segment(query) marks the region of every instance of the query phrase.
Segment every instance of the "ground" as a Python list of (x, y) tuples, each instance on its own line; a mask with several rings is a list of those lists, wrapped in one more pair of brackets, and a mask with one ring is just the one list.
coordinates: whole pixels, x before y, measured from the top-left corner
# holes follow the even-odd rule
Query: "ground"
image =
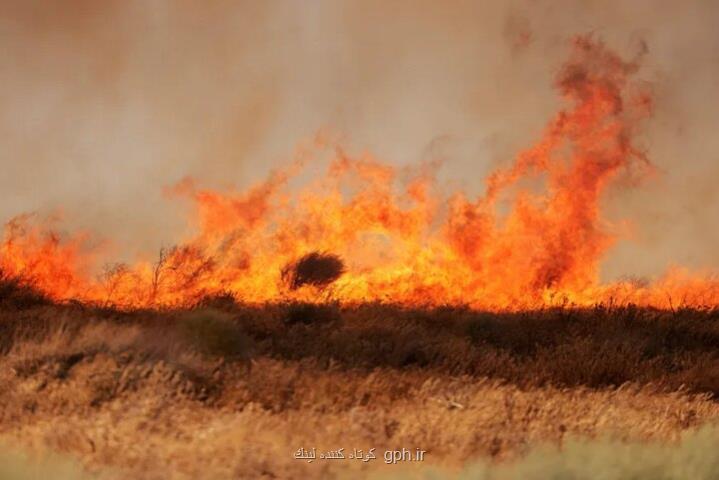
[[(519, 461), (538, 444), (562, 449), (572, 439), (610, 438), (620, 442), (676, 444), (682, 434), (719, 419), (719, 312), (691, 310), (665, 311), (632, 307), (561, 308), (519, 313), (487, 313), (459, 307), (410, 308), (394, 305), (313, 305), (289, 303), (247, 307), (219, 297), (191, 309), (123, 311), (72, 304), (10, 304), (0, 307), (0, 441), (33, 456), (54, 452), (83, 466), (83, 474), (122, 479), (280, 478), (354, 478), (438, 469), (448, 476), (475, 462), (504, 465)], [(376, 449), (378, 458), (370, 462), (295, 459), (298, 448), (328, 450)], [(382, 452), (400, 449), (427, 450), (423, 461), (386, 465)]]

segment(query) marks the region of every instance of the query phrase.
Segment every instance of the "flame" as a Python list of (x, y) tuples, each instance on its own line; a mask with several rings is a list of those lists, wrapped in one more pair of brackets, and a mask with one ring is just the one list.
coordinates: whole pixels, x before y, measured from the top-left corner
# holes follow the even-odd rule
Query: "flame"
[[(54, 230), (30, 217), (18, 217), (7, 224), (0, 252), (0, 267), (7, 274), (22, 276), (58, 301), (70, 298), (125, 307), (190, 305), (204, 296), (229, 292), (243, 302), (269, 302), (285, 299), (318, 300), (318, 292), (310, 286), (288, 291), (279, 280), (281, 268), (310, 251), (329, 251), (345, 259), (347, 272), (323, 294), (343, 302), (388, 301), (410, 305), (460, 304), (489, 309), (521, 309), (561, 304), (632, 303), (670, 309), (680, 305), (711, 306), (719, 304), (719, 281), (675, 268), (653, 284), (631, 281), (601, 284), (598, 277), (600, 261), (618, 238), (611, 225), (600, 213), (602, 195), (620, 172), (648, 175), (652, 166), (634, 142), (637, 129), (652, 110), (652, 95), (633, 78), (639, 58), (626, 62), (590, 36), (575, 37), (570, 57), (557, 76), (556, 86), (566, 106), (550, 121), (540, 141), (518, 155), (510, 168), (496, 171), (488, 177), (484, 194), (474, 200), (461, 191), (443, 195), (434, 178), (437, 165), (422, 165), (409, 172), (387, 166), (368, 153), (353, 157), (337, 144), (319, 135), (311, 145), (299, 149), (293, 164), (245, 192), (200, 190), (190, 178), (167, 190), (169, 196), (189, 198), (193, 203), (197, 235), (161, 252), (158, 259), (108, 267), (95, 276), (97, 252), (86, 253), (84, 233), (61, 240)], [(321, 155), (330, 156), (326, 173), (303, 188), (291, 187), (299, 172)]]

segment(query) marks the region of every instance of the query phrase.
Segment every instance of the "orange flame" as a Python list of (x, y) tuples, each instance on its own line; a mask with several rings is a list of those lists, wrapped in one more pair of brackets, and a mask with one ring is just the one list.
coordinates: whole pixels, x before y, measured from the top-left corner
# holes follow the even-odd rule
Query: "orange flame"
[[(461, 304), (490, 309), (518, 309), (560, 304), (587, 305), (602, 302), (622, 302), (673, 308), (678, 305), (711, 306), (719, 304), (719, 281), (674, 270), (652, 285), (626, 281), (602, 286), (598, 279), (599, 262), (616, 239), (598, 207), (603, 193), (620, 171), (649, 171), (652, 167), (633, 141), (637, 126), (651, 111), (651, 95), (631, 80), (638, 67), (636, 60), (626, 62), (590, 37), (576, 37), (570, 58), (559, 73), (555, 84), (568, 105), (551, 120), (540, 142), (519, 154), (510, 169), (496, 171), (488, 178), (485, 195), (472, 201), (461, 191), (448, 196), (439, 194), (431, 165), (420, 166), (402, 183), (400, 172), (367, 155), (352, 157), (340, 147), (318, 137), (311, 149), (301, 150), (291, 168), (272, 174), (266, 181), (245, 192), (220, 192), (197, 189), (189, 178), (168, 191), (172, 194), (191, 198), (196, 206), (197, 235), (174, 248), (162, 251), (157, 261), (107, 267), (100, 277), (91, 277), (93, 257), (83, 253), (83, 235), (62, 241), (50, 230), (23, 217), (8, 222), (0, 254), (0, 266), (5, 272), (25, 277), (57, 300), (72, 298), (127, 307), (188, 305), (207, 295), (230, 292), (241, 302), (265, 302), (286, 299), (318, 300), (314, 286), (287, 291), (278, 280), (283, 266), (312, 250), (329, 251), (344, 258), (348, 271), (332, 287), (328, 295), (343, 302), (388, 301), (412, 305)], [(301, 190), (292, 189), (288, 184), (316, 153), (331, 152), (327, 174)], [(544, 185), (539, 192), (521, 185), (533, 180)], [(501, 202), (511, 200), (508, 213), (499, 214)]]

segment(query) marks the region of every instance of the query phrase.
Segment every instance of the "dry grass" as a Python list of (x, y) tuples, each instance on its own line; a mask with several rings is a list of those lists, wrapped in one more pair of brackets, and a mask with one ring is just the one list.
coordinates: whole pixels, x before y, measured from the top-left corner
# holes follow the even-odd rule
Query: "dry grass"
[(572, 437), (611, 436), (623, 441), (675, 441), (682, 432), (719, 417), (719, 405), (712, 396), (719, 392), (719, 325), (716, 312), (667, 312), (632, 308), (564, 310), (498, 315), (453, 308), (418, 310), (373, 304), (350, 307), (327, 305), (327, 320), (287, 323), (296, 305), (232, 306), (222, 311), (201, 309), (190, 312), (119, 312), (71, 306), (42, 306), (29, 309), (0, 309), (0, 438), (39, 452), (51, 450), (79, 458), (90, 471), (110, 469), (113, 478), (343, 478), (401, 471), (381, 462), (303, 462), (292, 458), (298, 448), (427, 449), (427, 464), (453, 471), (481, 458), (507, 462), (525, 454), (536, 443), (562, 444)]
[(187, 343), (205, 355), (219, 356), (230, 360), (248, 356), (250, 349), (250, 340), (237, 323), (233, 321), (231, 315), (219, 310), (204, 308), (206, 309), (198, 309), (184, 313), (178, 317), (178, 330)]
[(561, 449), (551, 446), (535, 448), (525, 457), (515, 462), (497, 465), (485, 461), (471, 466), (457, 474), (441, 469), (418, 469), (373, 476), (376, 480), (385, 479), (400, 480), (421, 479), (427, 480), (441, 478), (457, 480), (597, 480), (716, 480), (719, 475), (719, 457), (714, 453), (719, 442), (719, 429), (713, 426), (689, 432), (678, 442), (669, 444), (657, 442), (620, 442), (609, 439), (592, 440), (574, 439), (565, 442)]
[(28, 282), (18, 277), (12, 276), (0, 269), (0, 308), (8, 309), (11, 308), (26, 308), (39, 305), (49, 304), (50, 300), (47, 296), (35, 288)]
[(0, 478), (7, 480), (37, 480), (42, 479), (65, 480), (80, 480), (101, 479), (85, 472), (81, 465), (71, 459), (63, 458), (55, 454), (45, 455), (29, 455), (12, 447), (5, 447), (0, 450)]

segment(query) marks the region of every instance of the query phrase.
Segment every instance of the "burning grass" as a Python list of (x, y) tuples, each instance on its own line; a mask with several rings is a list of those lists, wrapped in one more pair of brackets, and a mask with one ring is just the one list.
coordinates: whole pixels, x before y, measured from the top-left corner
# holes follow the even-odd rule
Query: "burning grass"
[[(572, 38), (566, 62), (557, 71), (554, 85), (561, 101), (559, 110), (548, 120), (544, 131), (512, 160), (486, 177), (484, 192), (472, 193), (442, 185), (430, 164), (400, 170), (368, 153), (354, 154), (321, 135), (299, 149), (288, 167), (272, 172), (266, 180), (244, 191), (196, 189), (194, 181), (185, 181), (169, 190), (192, 199), (197, 230), (170, 249), (163, 249), (154, 263), (145, 256), (107, 269), (102, 276), (100, 261), (112, 260), (90, 246), (97, 243), (89, 233), (59, 234), (56, 225), (35, 216), (20, 216), (6, 223), (0, 244), (0, 266), (12, 275), (33, 279), (33, 285), (56, 301), (78, 299), (82, 302), (131, 308), (173, 308), (193, 306), (200, 299), (229, 294), (244, 302), (317, 301), (314, 291), (332, 288), (333, 298), (347, 304), (387, 300), (413, 306), (467, 303), (475, 308), (499, 311), (532, 309), (565, 304), (588, 306), (613, 300), (662, 308), (675, 308), (679, 303), (696, 308), (719, 305), (719, 281), (715, 276), (674, 271), (648, 283), (621, 281), (602, 285), (599, 274), (603, 259), (625, 229), (609, 228), (615, 222), (601, 212), (605, 197), (623, 177), (638, 180), (653, 170), (638, 140), (643, 122), (652, 112), (652, 90), (638, 75), (643, 54), (624, 59), (591, 34)], [(325, 170), (319, 175), (302, 175), (301, 168)]]

